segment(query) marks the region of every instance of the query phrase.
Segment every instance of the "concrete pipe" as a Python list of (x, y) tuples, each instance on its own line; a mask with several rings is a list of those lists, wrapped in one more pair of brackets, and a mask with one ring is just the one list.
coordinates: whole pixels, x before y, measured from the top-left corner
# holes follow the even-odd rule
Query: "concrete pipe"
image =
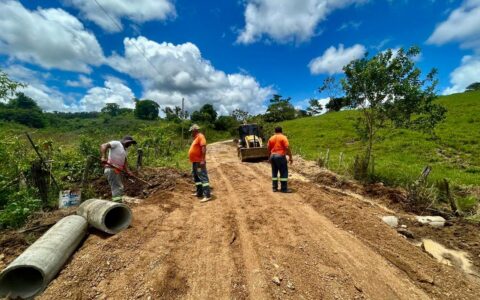
[(33, 297), (44, 290), (48, 284), (56, 275), (81, 242), (86, 235), (88, 226), (87, 221), (83, 217), (75, 215), (71, 215), (60, 220), (41, 237), (10, 264), (0, 275), (0, 298), (3, 297), (27, 299)]
[(91, 199), (82, 203), (77, 210), (77, 214), (86, 218), (89, 224), (95, 228), (110, 234), (115, 234), (125, 229), (130, 225), (132, 218), (132, 213), (130, 209), (127, 205), (110, 201), (98, 199)]

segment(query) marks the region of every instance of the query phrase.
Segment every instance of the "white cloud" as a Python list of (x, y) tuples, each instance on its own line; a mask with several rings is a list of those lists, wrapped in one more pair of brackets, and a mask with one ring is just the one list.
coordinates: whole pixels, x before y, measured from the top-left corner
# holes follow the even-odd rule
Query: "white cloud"
[(68, 86), (73, 87), (79, 87), (88, 88), (92, 86), (92, 79), (80, 74), (78, 77), (78, 80), (67, 80), (65, 84)]
[(427, 41), (428, 44), (442, 45), (451, 42), (459, 43), (461, 48), (468, 49), (472, 49), (475, 55), (467, 55), (462, 58), (461, 65), (454, 70), (450, 75), (450, 80), (451, 86), (444, 90), (442, 94), (449, 94), (463, 92), (469, 84), (480, 81), (480, 0), (466, 0), (456, 9), (451, 12), (448, 19), (438, 25)]
[(65, 103), (66, 102), (65, 95), (56, 89), (50, 87), (43, 83), (33, 83), (29, 84), (24, 88), (19, 89), (18, 91), (23, 93), (36, 101), (36, 102), (43, 110), (48, 111), (67, 111), (76, 110), (75, 107), (70, 106)]
[(132, 110), (135, 106), (134, 100), (135, 96), (131, 89), (119, 80), (111, 77), (104, 82), (104, 87), (96, 87), (89, 89), (86, 95), (80, 100), (79, 105), (79, 110), (84, 111), (99, 111), (108, 103), (116, 103), (121, 107), (132, 108)]
[(451, 42), (459, 42), (463, 48), (472, 48), (479, 52), (480, 52), (480, 0), (467, 0), (458, 8), (452, 11), (447, 20), (438, 25), (433, 33), (426, 42), (428, 43), (438, 45), (442, 45)]
[(450, 79), (452, 86), (448, 87), (442, 93), (446, 95), (450, 94), (463, 92), (467, 86), (475, 82), (480, 82), (480, 56), (464, 56), (462, 59), (462, 63), (460, 67), (456, 68), (450, 75)]
[[(100, 8), (94, 0), (65, 0), (66, 3), (75, 7), (81, 11), (82, 16), (91, 21), (92, 21), (105, 30), (109, 32), (116, 32), (120, 31), (119, 27), (123, 27), (121, 21), (124, 17), (137, 23), (141, 23), (153, 20), (165, 20), (176, 15), (175, 7), (173, 1), (167, 0), (97, 0), (102, 8)], [(106, 16), (103, 9), (107, 12), (110, 17)]]
[(237, 39), (238, 43), (248, 44), (259, 40), (263, 37), (267, 37), (281, 43), (289, 42), (293, 41), (298, 42), (303, 42), (308, 40), (315, 35), (315, 31), (319, 23), (325, 20), (328, 15), (335, 10), (353, 4), (367, 2), (364, 0), (298, 0), (294, 1), (290, 0), (247, 0), (245, 12), (245, 27), (240, 33)]
[[(226, 114), (238, 108), (254, 113), (260, 113), (265, 109), (261, 103), (273, 92), (272, 87), (263, 87), (251, 76), (237, 73), (229, 74), (215, 69), (209, 61), (203, 58), (197, 46), (189, 42), (177, 45), (165, 42), (159, 43), (149, 40), (144, 37), (124, 39), (125, 52), (123, 56), (114, 55), (108, 59), (111, 67), (140, 81), (144, 90), (143, 98), (149, 98), (164, 106), (180, 105), (183, 97), (189, 111), (197, 109), (205, 103), (211, 103), (222, 114)], [(144, 54), (156, 68), (154, 69), (138, 49), (142, 50)]]
[(342, 68), (353, 60), (361, 58), (366, 53), (366, 49), (363, 45), (357, 44), (349, 48), (344, 48), (344, 44), (340, 44), (337, 50), (333, 45), (325, 51), (323, 55), (318, 57), (311, 60), (308, 66), (312, 74), (335, 74), (343, 72)]
[(20, 65), (10, 65), (3, 69), (12, 80), (28, 84), (25, 88), (20, 88), (16, 91), (23, 93), (36, 101), (39, 106), (44, 110), (49, 111), (64, 111), (72, 108), (64, 103), (68, 97), (55, 88), (50, 87), (45, 84), (45, 80), (50, 76), (48, 73), (40, 73)]
[(353, 21), (348, 21), (350, 22), (345, 22), (336, 30), (339, 31), (347, 30), (349, 29), (358, 30), (362, 24), (362, 22), (360, 21), (357, 22)]
[(0, 53), (5, 54), (12, 58), (36, 64), (48, 69), (53, 68), (64, 70), (84, 72), (91, 72), (90, 65), (101, 65), (104, 60), (103, 52), (95, 36), (86, 30), (79, 20), (62, 9), (39, 9), (31, 11), (22, 6), (18, 1), (5, 0), (0, 2)]

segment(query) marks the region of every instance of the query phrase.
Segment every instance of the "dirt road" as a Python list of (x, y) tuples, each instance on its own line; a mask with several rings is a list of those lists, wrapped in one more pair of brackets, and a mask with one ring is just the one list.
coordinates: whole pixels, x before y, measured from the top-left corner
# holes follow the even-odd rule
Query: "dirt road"
[(269, 166), (265, 163), (240, 163), (232, 145), (219, 143), (209, 146), (208, 166), (215, 200), (201, 205), (192, 195), (193, 185), (185, 178), (178, 178), (176, 188), (173, 192), (160, 191), (152, 195), (141, 204), (133, 205), (134, 222), (128, 230), (111, 237), (98, 233), (91, 234), (64, 269), (40, 298), (45, 299), (334, 299), (475, 299), (480, 295), (480, 280), (451, 267), (439, 264), (420, 249), (407, 241), (381, 221), (382, 210), (359, 199), (325, 189), (312, 183), (292, 179), (291, 186), (297, 191), (293, 194), (272, 193)]

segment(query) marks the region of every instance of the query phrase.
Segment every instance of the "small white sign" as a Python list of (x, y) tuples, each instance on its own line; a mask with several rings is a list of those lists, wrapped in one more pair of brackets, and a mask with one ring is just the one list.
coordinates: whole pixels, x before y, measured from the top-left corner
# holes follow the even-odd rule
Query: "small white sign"
[(59, 200), (59, 209), (68, 207), (77, 206), (81, 203), (81, 191), (71, 190), (63, 190), (65, 191), (60, 191)]

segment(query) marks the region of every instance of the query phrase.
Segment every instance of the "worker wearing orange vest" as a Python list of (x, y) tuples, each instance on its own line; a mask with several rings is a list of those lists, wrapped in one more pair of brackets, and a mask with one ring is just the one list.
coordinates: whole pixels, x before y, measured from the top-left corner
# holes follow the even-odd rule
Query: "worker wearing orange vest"
[[(281, 184), (280, 192), (285, 193), (291, 193), (291, 190), (288, 189), (288, 172), (287, 155), (288, 155), (290, 163), (293, 163), (293, 159), (291, 151), (289, 147), (289, 143), (287, 137), (283, 135), (281, 127), (275, 127), (275, 134), (269, 139), (268, 144), (268, 149), (270, 153), (269, 161), (271, 162), (272, 170), (272, 182), (273, 192), (278, 192), (278, 180)], [(278, 177), (278, 173), (280, 173), (280, 177)]]
[(206, 152), (207, 142), (205, 136), (199, 132), (200, 128), (197, 124), (193, 124), (189, 130), (192, 134), (193, 141), (189, 150), (189, 159), (192, 164), (192, 173), (196, 187), (196, 191), (193, 195), (197, 196), (200, 199), (203, 195), (203, 199), (199, 201), (203, 203), (211, 200), (211, 194), (208, 175), (206, 165)]

